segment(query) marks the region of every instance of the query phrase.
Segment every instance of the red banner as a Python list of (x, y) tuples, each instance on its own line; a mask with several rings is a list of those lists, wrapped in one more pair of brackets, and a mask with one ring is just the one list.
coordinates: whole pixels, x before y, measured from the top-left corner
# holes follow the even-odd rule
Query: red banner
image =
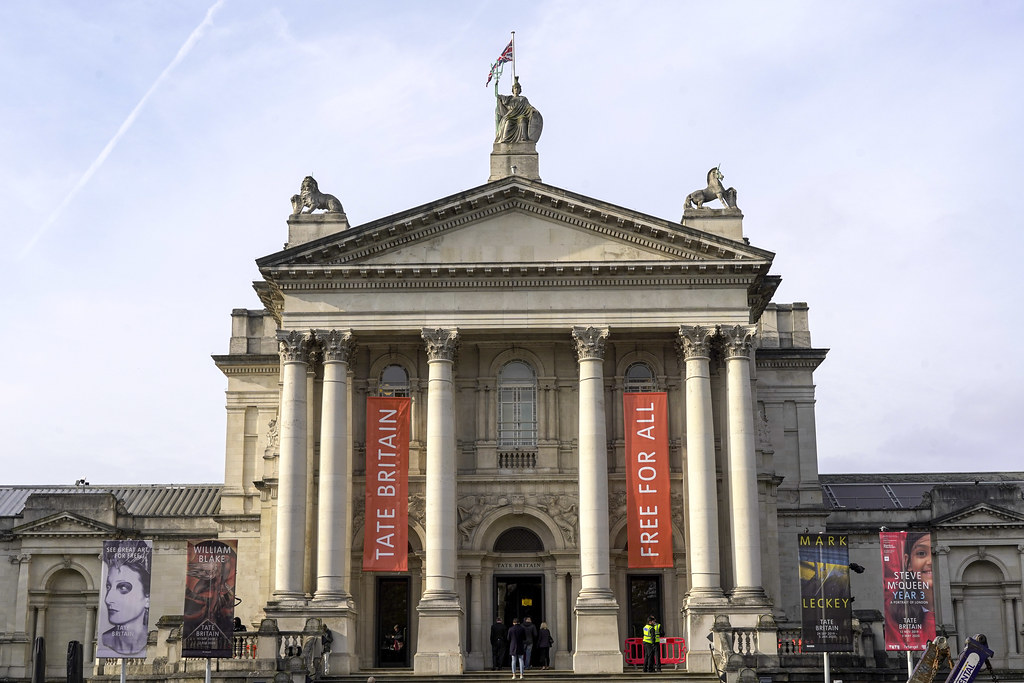
[(233, 626), (237, 556), (237, 540), (215, 540), (187, 541), (187, 562), (185, 582), (184, 621), (182, 631), (182, 656), (198, 658), (229, 658), (233, 656)]
[(366, 487), (363, 571), (407, 571), (408, 525), (408, 463), (410, 424), (410, 399), (397, 397), (369, 397), (367, 401), (366, 456)]
[(625, 448), (627, 481), (628, 568), (665, 568), (673, 566), (669, 461), (669, 427), (667, 413), (667, 394), (663, 392), (624, 393)]
[(933, 580), (930, 532), (880, 532), (880, 543), (882, 564), (885, 637), (886, 651), (925, 650), (928, 642), (935, 638), (936, 632), (933, 591)]

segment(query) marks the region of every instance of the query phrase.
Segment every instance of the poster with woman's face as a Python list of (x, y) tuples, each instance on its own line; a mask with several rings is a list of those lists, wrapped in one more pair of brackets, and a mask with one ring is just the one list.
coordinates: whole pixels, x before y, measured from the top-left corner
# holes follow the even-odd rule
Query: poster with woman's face
[(98, 630), (97, 656), (112, 658), (145, 658), (147, 645), (152, 567), (152, 542), (148, 540), (110, 540), (103, 543)]
[(880, 539), (882, 565), (886, 651), (924, 650), (929, 641), (935, 638), (935, 623), (931, 543), (930, 532), (881, 532)]

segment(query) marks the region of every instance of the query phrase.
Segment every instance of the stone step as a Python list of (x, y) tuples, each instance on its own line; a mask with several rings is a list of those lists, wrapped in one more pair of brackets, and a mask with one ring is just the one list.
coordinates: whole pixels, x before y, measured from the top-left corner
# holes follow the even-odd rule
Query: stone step
[[(568, 681), (579, 683), (583, 681), (599, 681), (611, 683), (642, 680), (654, 681), (673, 681), (691, 683), (720, 683), (715, 674), (702, 674), (688, 673), (684, 670), (666, 669), (659, 673), (645, 673), (640, 669), (628, 669), (622, 673), (614, 674), (578, 675), (569, 670), (528, 670), (522, 680), (538, 683), (554, 683)], [(511, 670), (495, 671), (470, 671), (458, 676), (414, 676), (412, 669), (377, 669), (344, 676), (326, 676), (319, 680), (324, 683), (366, 683), (373, 677), (373, 683), (464, 683), (495, 683), (512, 680)]]

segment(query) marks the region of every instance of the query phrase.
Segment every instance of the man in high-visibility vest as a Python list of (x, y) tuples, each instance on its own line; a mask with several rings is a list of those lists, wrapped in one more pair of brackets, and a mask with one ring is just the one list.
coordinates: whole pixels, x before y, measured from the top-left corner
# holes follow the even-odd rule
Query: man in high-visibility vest
[(655, 640), (654, 657), (654, 667), (657, 672), (661, 672), (662, 668), (661, 663), (661, 648), (662, 626), (655, 616), (654, 631)]
[(655, 654), (658, 646), (656, 620), (652, 614), (643, 629), (644, 657), (644, 672), (655, 672)]

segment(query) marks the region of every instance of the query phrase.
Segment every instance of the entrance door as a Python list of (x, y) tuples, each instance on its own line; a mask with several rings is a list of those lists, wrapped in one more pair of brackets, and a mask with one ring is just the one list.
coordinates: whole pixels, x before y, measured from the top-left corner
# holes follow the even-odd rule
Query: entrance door
[(643, 629), (650, 615), (656, 616), (660, 622), (662, 621), (660, 587), (661, 577), (657, 575), (649, 576), (639, 576), (629, 575), (628, 580), (630, 600), (628, 614), (628, 637), (643, 637)]
[(376, 589), (376, 658), (378, 667), (408, 667), (410, 644), (408, 636), (410, 619), (410, 577), (378, 577)]
[[(518, 618), (521, 624), (528, 615), (537, 629), (544, 620), (543, 577), (539, 575), (495, 576), (495, 616), (501, 617), (506, 627), (511, 628), (513, 618)], [(511, 662), (507, 654), (502, 666), (509, 666)]]

